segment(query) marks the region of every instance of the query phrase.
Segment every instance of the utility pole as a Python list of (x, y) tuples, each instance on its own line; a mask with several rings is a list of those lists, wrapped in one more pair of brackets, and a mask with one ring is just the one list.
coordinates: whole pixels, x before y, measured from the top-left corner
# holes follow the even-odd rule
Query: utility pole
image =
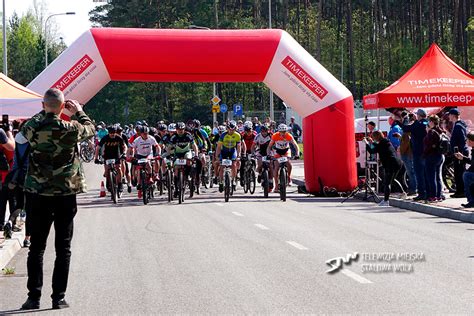
[(3, 74), (4, 72), (5, 76), (8, 76), (7, 59), (7, 38), (6, 27), (7, 29), (6, 20), (6, 9), (5, 11), (6, 6), (5, 4), (6, 0), (3, 0), (3, 15), (2, 19), (3, 23)]

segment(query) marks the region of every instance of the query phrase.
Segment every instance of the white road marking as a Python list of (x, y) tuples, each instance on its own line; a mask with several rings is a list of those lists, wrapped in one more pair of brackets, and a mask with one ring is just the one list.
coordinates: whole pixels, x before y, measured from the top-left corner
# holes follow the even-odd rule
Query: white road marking
[(222, 203), (215, 203), (215, 205), (220, 206), (224, 206), (224, 204)]
[(292, 241), (286, 241), (287, 243), (296, 248), (300, 250), (307, 250), (309, 249), (300, 244), (296, 242)]
[(261, 224), (254, 224), (255, 226), (263, 230), (269, 230), (269, 228)]
[(231, 212), (235, 215), (238, 216), (243, 217), (244, 215), (238, 212)]
[(351, 278), (360, 283), (365, 284), (367, 284), (374, 283), (369, 280), (363, 277), (352, 271), (345, 268), (344, 267), (341, 271), (343, 274)]

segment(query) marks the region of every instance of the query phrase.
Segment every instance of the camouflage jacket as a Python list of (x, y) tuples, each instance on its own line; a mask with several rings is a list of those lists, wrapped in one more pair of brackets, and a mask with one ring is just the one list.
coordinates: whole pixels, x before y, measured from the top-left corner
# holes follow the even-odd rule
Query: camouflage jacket
[(76, 113), (77, 121), (70, 122), (62, 120), (59, 116), (52, 113), (46, 113), (43, 111), (34, 116), (30, 121), (26, 123), (22, 130), (22, 134), (27, 138), (31, 146), (28, 169), (25, 181), (25, 191), (48, 196), (59, 196), (76, 194), (86, 192), (86, 188), (83, 169), (78, 154), (77, 143), (88, 138), (93, 137), (95, 133), (95, 129), (89, 117), (83, 111)]

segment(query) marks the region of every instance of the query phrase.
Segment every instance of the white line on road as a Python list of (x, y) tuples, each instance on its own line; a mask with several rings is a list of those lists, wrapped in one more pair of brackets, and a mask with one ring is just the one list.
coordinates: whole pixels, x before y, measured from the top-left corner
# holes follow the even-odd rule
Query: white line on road
[(296, 242), (292, 241), (286, 241), (287, 243), (300, 250), (307, 250), (309, 249), (300, 244)]
[(243, 217), (244, 215), (238, 212), (231, 212), (235, 215), (238, 216)]
[(224, 204), (222, 203), (215, 203), (215, 205), (220, 206), (224, 206)]
[(360, 283), (365, 284), (367, 284), (374, 283), (369, 280), (359, 275), (352, 271), (345, 268), (344, 267), (341, 271), (343, 274), (355, 280)]
[(269, 228), (261, 224), (254, 224), (255, 226), (263, 230), (269, 230)]

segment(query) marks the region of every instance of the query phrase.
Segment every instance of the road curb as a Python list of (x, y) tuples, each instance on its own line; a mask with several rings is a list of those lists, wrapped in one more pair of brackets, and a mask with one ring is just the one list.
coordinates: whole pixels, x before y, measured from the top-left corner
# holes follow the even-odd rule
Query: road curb
[[(413, 211), (431, 215), (455, 220), (470, 223), (474, 223), (474, 212), (470, 212), (444, 207), (426, 204), (421, 203), (408, 200), (406, 200), (390, 197), (390, 206)], [(305, 182), (302, 180), (293, 178), (292, 181), (299, 186), (304, 186)], [(355, 198), (363, 199), (363, 195), (358, 194)]]
[(1, 269), (5, 268), (10, 261), (17, 253), (22, 247), (23, 245), (23, 241), (25, 236), (24, 233), (24, 229), (20, 232), (14, 233), (11, 239), (5, 241), (0, 248), (0, 269)]

